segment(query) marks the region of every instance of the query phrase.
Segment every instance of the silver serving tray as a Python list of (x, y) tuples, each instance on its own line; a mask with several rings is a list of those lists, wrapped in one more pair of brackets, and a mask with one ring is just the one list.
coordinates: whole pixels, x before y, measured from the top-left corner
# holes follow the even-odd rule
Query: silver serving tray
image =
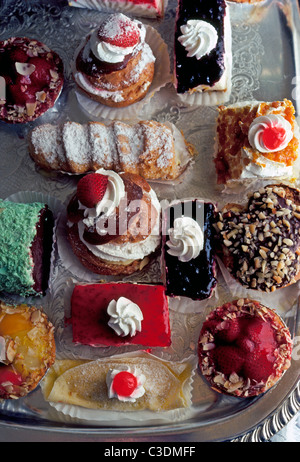
[[(211, 391), (198, 373), (195, 378), (193, 400), (196, 415), (189, 420), (173, 424), (122, 427), (81, 424), (50, 418), (48, 405), (43, 399), (40, 387), (22, 400), (0, 403), (0, 425), (2, 442), (15, 429), (20, 437), (29, 440), (49, 441), (54, 438), (59, 441), (173, 441), (180, 442), (203, 441), (266, 441), (287, 424), (300, 408), (299, 359), (296, 353), (291, 367), (274, 388), (259, 398), (243, 400), (222, 396)], [(0, 4), (0, 39), (16, 36), (26, 36), (40, 40), (59, 53), (65, 64), (66, 83), (56, 106), (35, 122), (24, 126), (11, 126), (0, 123), (1, 150), (0, 181), (0, 197), (6, 198), (20, 191), (40, 191), (65, 203), (75, 187), (76, 179), (68, 175), (50, 175), (37, 171), (28, 154), (26, 137), (30, 129), (43, 122), (57, 123), (67, 120), (84, 122), (90, 118), (78, 106), (71, 74), (71, 64), (74, 51), (85, 35), (96, 26), (100, 17), (108, 12), (99, 12), (86, 9), (68, 7), (64, 1), (2, 0)], [(300, 33), (299, 3), (295, 0), (266, 0), (259, 5), (238, 5), (229, 2), (233, 39), (233, 58), (231, 102), (256, 99), (266, 101), (287, 98), (292, 100), (299, 115), (300, 91), (299, 53)], [(172, 85), (167, 85), (143, 110), (140, 117), (172, 122), (183, 131), (188, 141), (194, 144), (200, 154), (190, 175), (179, 185), (153, 185), (160, 199), (199, 197), (209, 199), (221, 205), (230, 199), (216, 187), (212, 158), (216, 111), (216, 107), (186, 108), (179, 104)], [(204, 304), (200, 312), (184, 314), (171, 310), (171, 327), (175, 335), (170, 349), (155, 352), (165, 358), (180, 359), (196, 351), (197, 340), (204, 317), (218, 302), (231, 295), (220, 273), (219, 278), (219, 301), (214, 298)], [(58, 355), (93, 357), (95, 350), (74, 350), (64, 337), (62, 306), (65, 282), (71, 275), (58, 258), (54, 273), (54, 294), (39, 301), (55, 326)], [(159, 30), (170, 51), (171, 67), (173, 62), (173, 36), (176, 1), (170, 0), (164, 21), (142, 20)], [(300, 325), (298, 299), (293, 293), (292, 302), (281, 313), (295, 337), (295, 347), (300, 338)], [(159, 266), (157, 261), (138, 276), (138, 280), (153, 282), (159, 279)], [(113, 354), (114, 351), (105, 349), (96, 354)]]

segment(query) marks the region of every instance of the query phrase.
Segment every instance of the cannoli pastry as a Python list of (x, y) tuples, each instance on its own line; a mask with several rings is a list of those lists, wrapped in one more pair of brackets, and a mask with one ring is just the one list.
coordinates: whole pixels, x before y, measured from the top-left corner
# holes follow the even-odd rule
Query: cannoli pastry
[(162, 219), (162, 234), (163, 238), (162, 247), (162, 270), (164, 281), (166, 285), (166, 293), (170, 296), (185, 296), (195, 300), (202, 300), (210, 297), (216, 285), (215, 255), (213, 245), (213, 226), (214, 220), (215, 206), (211, 203), (196, 199), (194, 200), (175, 201), (163, 210)]
[(125, 173), (118, 174), (112, 171), (100, 169), (83, 177), (78, 183), (77, 190), (70, 202), (67, 209), (68, 218), (67, 235), (74, 253), (85, 267), (97, 274), (118, 275), (130, 274), (144, 267), (158, 248), (160, 244), (160, 204), (154, 191), (144, 179), (138, 175)]
[(239, 204), (228, 204), (218, 215), (216, 227), (220, 241), (220, 256), (224, 264), (234, 279), (247, 288), (267, 292), (271, 292), (294, 283), (300, 278), (300, 239), (299, 235), (300, 219), (300, 191), (282, 184), (278, 185), (269, 185), (255, 192), (250, 196), (247, 204), (243, 206)]
[(43, 114), (54, 105), (61, 91), (64, 82), (63, 65), (61, 58), (46, 45), (36, 40), (23, 37), (13, 37), (0, 42), (0, 120), (10, 123), (22, 123), (31, 122)]
[(187, 360), (180, 363), (161, 360), (152, 355), (145, 353), (139, 353), (135, 355), (122, 355), (90, 361), (57, 360), (43, 381), (43, 391), (45, 399), (51, 403), (63, 403), (82, 407), (90, 409), (124, 411), (137, 411), (148, 410), (159, 412), (188, 407), (191, 403), (190, 394), (190, 384), (193, 371), (192, 361)]
[(49, 210), (48, 205), (38, 202), (26, 204), (0, 200), (0, 291), (2, 291), (23, 296), (38, 295), (43, 295), (48, 287), (48, 283), (50, 270), (53, 235), (54, 220), (52, 212)]
[(145, 26), (139, 21), (130, 19), (121, 13), (110, 16), (101, 23), (99, 28), (93, 31), (86, 39), (85, 43), (78, 53), (75, 59), (74, 79), (80, 89), (93, 100), (107, 106), (116, 107), (123, 107), (128, 106), (142, 99), (148, 91), (153, 79), (155, 58), (149, 45), (145, 42), (146, 32)]
[(174, 74), (176, 91), (179, 96), (192, 95), (205, 92), (215, 92), (220, 93), (229, 91), (231, 74), (231, 32), (228, 7), (227, 6), (225, 0), (218, 0), (214, 2), (207, 0), (179, 0), (176, 17), (175, 36), (175, 53)]
[(61, 125), (44, 124), (34, 128), (29, 135), (29, 152), (36, 165), (46, 170), (82, 174), (97, 170), (101, 168), (122, 172), (138, 174), (148, 180), (172, 180), (178, 178), (192, 160), (195, 153), (193, 146), (188, 143), (180, 131), (173, 125), (164, 124), (154, 121), (141, 121), (135, 124), (131, 124), (115, 121), (108, 125), (98, 122), (90, 122), (83, 124), (72, 122), (66, 122)]
[(164, 16), (165, 5), (168, 0), (102, 0), (69, 0), (69, 6), (88, 8), (97, 10), (101, 10), (106, 7), (111, 9), (115, 11), (127, 12), (138, 16), (153, 18), (160, 18)]
[(164, 287), (159, 285), (124, 283), (101, 283), (99, 284), (77, 284), (74, 288), (71, 298), (71, 315), (70, 320), (73, 332), (73, 342), (86, 345), (97, 346), (108, 346), (141, 345), (151, 347), (165, 347), (171, 344), (168, 302)]
[(0, 301), (0, 399), (16, 399), (24, 396), (37, 387), (38, 384), (55, 360), (55, 353), (54, 328), (44, 313), (39, 309), (22, 304), (15, 306), (6, 305), (4, 302)]
[(213, 310), (206, 319), (201, 330), (198, 347), (200, 370), (215, 391), (243, 398), (255, 396), (265, 392), (275, 385), (286, 370), (290, 367), (293, 344), (290, 332), (278, 314), (273, 310), (256, 301), (247, 299), (235, 300)]
[(290, 179), (297, 178), (299, 173), (299, 128), (295, 118), (295, 110), (291, 101), (284, 99), (283, 101), (267, 102), (245, 102), (227, 106), (220, 106), (217, 121), (216, 154), (214, 159), (217, 176), (218, 184), (229, 184), (234, 182), (255, 179)]

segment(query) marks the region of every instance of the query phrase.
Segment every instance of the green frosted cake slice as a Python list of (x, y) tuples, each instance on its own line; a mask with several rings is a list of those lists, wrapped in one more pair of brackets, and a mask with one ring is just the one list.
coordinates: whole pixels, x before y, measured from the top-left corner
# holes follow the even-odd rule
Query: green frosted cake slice
[(53, 215), (46, 204), (37, 202), (27, 204), (10, 202), (0, 199), (0, 291), (2, 291), (23, 296), (38, 295), (43, 295), (47, 289), (50, 269), (50, 261), (52, 248), (53, 228), (54, 222)]

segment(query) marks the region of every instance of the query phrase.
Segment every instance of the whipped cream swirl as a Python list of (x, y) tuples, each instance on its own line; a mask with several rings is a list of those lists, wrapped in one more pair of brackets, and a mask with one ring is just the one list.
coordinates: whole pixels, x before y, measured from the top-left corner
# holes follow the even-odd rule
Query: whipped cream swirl
[[(262, 153), (275, 152), (280, 150), (285, 149), (294, 136), (291, 124), (286, 120), (283, 116), (274, 114), (268, 114), (270, 115), (256, 117), (251, 124), (249, 128), (248, 136), (249, 142), (253, 149), (255, 149)], [(265, 146), (263, 139), (263, 134), (265, 129), (275, 127), (284, 128), (285, 134), (283, 140), (279, 147), (272, 149)]]
[[(79, 202), (79, 208), (84, 210), (84, 216), (83, 223), (87, 226), (93, 226), (96, 218), (97, 219), (101, 216), (105, 221), (108, 216), (114, 213), (115, 209), (119, 206), (121, 200), (125, 195), (125, 188), (124, 183), (122, 179), (116, 172), (104, 169), (100, 169), (95, 172), (108, 176), (108, 181), (107, 188), (103, 197), (100, 202), (97, 203), (95, 207), (91, 208), (86, 207)], [(101, 231), (101, 224), (104, 224), (101, 219), (98, 226), (96, 225), (97, 232), (102, 235), (104, 231)]]
[(117, 300), (111, 300), (107, 308), (107, 312), (110, 317), (108, 324), (116, 333), (119, 337), (120, 336), (124, 337), (130, 335), (131, 337), (135, 336), (137, 332), (140, 332), (142, 328), (141, 324), (143, 319), (143, 314), (139, 306), (130, 300), (124, 297), (121, 297)]
[(90, 48), (95, 57), (102, 61), (109, 63), (119, 63), (124, 61), (125, 56), (132, 54), (136, 51), (145, 40), (146, 32), (144, 25), (140, 22), (136, 20), (132, 20), (137, 26), (139, 25), (140, 40), (137, 44), (133, 46), (125, 47), (117, 46), (101, 40), (98, 35), (98, 29), (94, 30), (91, 35), (89, 41)]
[(187, 262), (198, 257), (204, 245), (204, 237), (202, 229), (196, 221), (189, 217), (179, 217), (174, 220), (173, 228), (170, 228), (168, 232), (170, 238), (166, 243), (169, 248), (167, 251), (170, 255), (178, 257), (179, 260), (183, 262)]
[(178, 38), (179, 42), (183, 45), (188, 53), (187, 56), (190, 57), (196, 57), (197, 61), (205, 55), (209, 54), (217, 45), (218, 35), (216, 30), (213, 25), (205, 21), (199, 20), (190, 20), (180, 28), (182, 35)]
[[(138, 372), (136, 368), (124, 367), (126, 368), (109, 370), (106, 378), (106, 382), (108, 389), (108, 398), (116, 398), (120, 401), (126, 402), (130, 402), (134, 403), (137, 399), (141, 397), (145, 394), (145, 390), (144, 385), (146, 378), (143, 374)], [(115, 392), (113, 386), (113, 382), (116, 375), (123, 371), (129, 372), (135, 376), (137, 380), (137, 386), (130, 396), (122, 396)]]

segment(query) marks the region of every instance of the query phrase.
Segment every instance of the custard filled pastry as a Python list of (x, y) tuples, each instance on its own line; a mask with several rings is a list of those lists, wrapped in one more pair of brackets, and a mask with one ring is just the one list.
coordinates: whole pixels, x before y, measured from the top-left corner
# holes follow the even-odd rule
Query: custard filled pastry
[(155, 193), (144, 179), (138, 175), (126, 173), (118, 174), (112, 171), (101, 169), (96, 172), (88, 174), (79, 181), (76, 192), (69, 204), (67, 210), (68, 218), (67, 235), (74, 253), (85, 267), (97, 274), (115, 275), (130, 274), (141, 269), (150, 261), (150, 257), (156, 250), (160, 243), (160, 205)]
[(82, 91), (94, 101), (113, 107), (126, 107), (142, 99), (148, 91), (153, 79), (155, 58), (150, 47), (145, 41), (146, 29), (140, 21), (133, 20), (120, 13), (111, 15), (101, 23), (99, 28), (93, 31), (86, 39), (85, 43), (78, 53), (75, 59), (74, 79)]

